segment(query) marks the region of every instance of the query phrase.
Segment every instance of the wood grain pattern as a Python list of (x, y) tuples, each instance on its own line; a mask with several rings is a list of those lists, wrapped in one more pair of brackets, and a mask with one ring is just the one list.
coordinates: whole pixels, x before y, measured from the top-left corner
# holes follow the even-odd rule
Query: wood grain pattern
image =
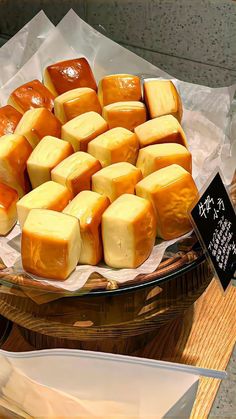
[[(194, 318), (192, 329), (187, 338), (187, 342), (185, 342), (185, 334), (188, 329), (189, 317), (190, 308), (186, 313), (182, 326), (182, 332), (175, 348), (169, 342), (174, 338), (170, 336), (177, 331), (177, 324), (172, 323), (169, 329), (169, 336), (166, 336), (163, 329), (163, 336), (159, 336), (158, 341), (154, 340), (146, 345), (145, 349), (142, 352), (142, 356), (152, 358), (181, 363), (214, 369), (225, 370), (229, 361), (236, 339), (236, 288), (232, 286), (228, 289), (227, 293), (224, 295), (219, 285), (217, 280), (214, 280), (199, 300), (195, 303)], [(201, 378), (197, 396), (192, 412), (191, 419), (203, 419), (207, 418), (209, 413), (221, 381), (215, 379)]]
[[(138, 356), (196, 365), (203, 367), (224, 370), (227, 366), (235, 342), (236, 330), (235, 317), (236, 319), (236, 287), (231, 286), (224, 296), (218, 283), (215, 279), (198, 301), (194, 305), (187, 310), (183, 319), (176, 319), (157, 331), (155, 337), (142, 349), (135, 352), (134, 355)], [(196, 400), (192, 412), (191, 419), (205, 419), (207, 418), (218, 389), (220, 382), (214, 379), (201, 378)], [(34, 348), (23, 339), (15, 325), (13, 331), (8, 340), (2, 348), (6, 350), (23, 351), (31, 350)], [(194, 310), (194, 318), (192, 324), (192, 318)]]

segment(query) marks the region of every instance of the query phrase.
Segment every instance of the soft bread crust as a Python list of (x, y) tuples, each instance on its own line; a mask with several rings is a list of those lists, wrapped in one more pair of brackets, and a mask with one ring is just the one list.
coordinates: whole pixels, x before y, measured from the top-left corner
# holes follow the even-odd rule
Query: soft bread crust
[(136, 163), (136, 167), (137, 167), (142, 171), (143, 177), (145, 177), (154, 172), (169, 165), (174, 164), (178, 164), (190, 173), (192, 172), (192, 157), (190, 152), (183, 146), (179, 144), (175, 143), (168, 143), (164, 144), (157, 144), (145, 147), (139, 150), (138, 158)]
[(36, 188), (41, 184), (51, 180), (51, 170), (55, 167), (62, 161), (74, 152), (73, 151), (71, 144), (67, 142), (51, 136), (45, 136), (39, 143), (33, 151), (30, 156), (27, 162), (27, 169), (32, 187), (32, 188)]
[(187, 140), (183, 129), (176, 118), (171, 115), (161, 116), (161, 117), (150, 120), (136, 127), (134, 131), (139, 141), (140, 148), (148, 146), (148, 145), (164, 143), (177, 143), (182, 145), (188, 148)]
[(33, 148), (40, 142), (42, 138), (48, 135), (60, 138), (61, 134), (61, 125), (59, 121), (48, 109), (44, 108), (36, 108), (38, 109), (33, 109), (26, 112), (22, 117), (15, 131), (15, 134), (24, 135)]
[(107, 122), (110, 129), (117, 127), (121, 127), (131, 130), (129, 131), (134, 131), (134, 128), (143, 123), (147, 120), (147, 116), (146, 109), (145, 105), (141, 102), (135, 101), (130, 101), (126, 102), (121, 102), (113, 103), (104, 107), (102, 115)]
[(95, 158), (87, 153), (79, 151), (73, 154), (64, 160), (60, 163), (52, 170), (51, 175), (52, 180), (66, 186), (71, 192), (74, 196), (83, 190), (91, 190), (91, 181), (92, 175), (101, 169), (101, 165), (99, 161)]
[(17, 206), (17, 211), (19, 222), (22, 229), (28, 215), (31, 210), (36, 208), (41, 209), (48, 209), (61, 212), (66, 206), (72, 198), (71, 192), (64, 186), (52, 181), (50, 181), (40, 185), (34, 189), (18, 201)]
[(18, 200), (18, 193), (12, 188), (2, 183), (0, 183), (0, 235), (6, 235), (12, 228), (15, 224), (17, 220), (16, 203)]
[(137, 159), (139, 144), (138, 140), (135, 134), (124, 128), (118, 127), (110, 130), (102, 134), (93, 140), (88, 144), (88, 152), (100, 161), (103, 168), (111, 164), (119, 162), (126, 161), (132, 164), (135, 164)]
[(50, 90), (52, 94), (56, 96), (66, 92), (73, 89), (83, 87), (88, 87), (96, 91), (97, 87), (95, 79), (93, 73), (89, 64), (87, 60), (82, 57), (82, 58), (67, 60), (53, 64), (49, 66), (45, 69), (44, 76), (44, 83), (46, 87)]
[(104, 250), (104, 259), (107, 265), (116, 268), (136, 268), (148, 258), (153, 248), (155, 242), (156, 228), (156, 219), (152, 205), (149, 201), (130, 194), (124, 194), (112, 203), (103, 214), (102, 219), (102, 234)]
[(99, 263), (103, 256), (103, 250), (100, 227), (101, 223), (101, 218), (103, 213), (110, 204), (110, 200), (106, 197), (91, 191), (82, 191), (73, 199), (63, 211), (65, 213), (77, 217), (80, 222), (81, 239), (82, 243), (79, 261), (80, 264), (84, 264), (95, 265)]
[(76, 267), (79, 257), (81, 245), (79, 222), (76, 218), (68, 215), (45, 209), (32, 209), (29, 214), (25, 222), (22, 232), (21, 250), (22, 256), (22, 264), (25, 270), (28, 272), (41, 277), (57, 280), (65, 280)]
[(119, 162), (106, 167), (96, 173), (92, 177), (92, 190), (100, 194), (108, 197), (111, 203), (121, 195), (126, 193), (135, 194), (135, 186), (142, 178), (142, 174), (140, 169), (138, 169), (131, 164), (126, 162)]
[(108, 105), (112, 103), (124, 101), (142, 101), (141, 83), (139, 77), (134, 75), (126, 74), (115, 74), (113, 75), (109, 75), (100, 80), (98, 87), (98, 94), (99, 100), (102, 106)]
[(0, 137), (9, 134), (13, 134), (22, 116), (20, 112), (19, 112), (13, 107), (9, 105), (0, 108)]
[(152, 203), (156, 213), (157, 223), (157, 235), (165, 240), (169, 240), (174, 239), (190, 231), (192, 227), (190, 221), (188, 214), (188, 211), (191, 205), (198, 195), (198, 191), (191, 174), (178, 165), (174, 164), (173, 165), (163, 168), (147, 176), (136, 185), (136, 194), (141, 197), (148, 199)]
[(88, 143), (95, 138), (108, 130), (108, 125), (104, 118), (99, 114), (95, 112), (91, 111), (92, 112), (87, 112), (76, 117), (62, 126), (62, 139), (69, 142), (72, 146), (75, 152), (78, 151), (82, 151), (87, 152)]
[(24, 137), (20, 135), (15, 134), (11, 134), (0, 137), (0, 182), (1, 182), (16, 190), (21, 198), (28, 190), (28, 185), (27, 180), (25, 175), (26, 169), (26, 163), (32, 151), (32, 147)]
[(161, 116), (170, 114), (177, 118), (178, 121), (181, 122), (183, 112), (182, 108), (182, 104), (180, 96), (175, 86), (172, 81), (168, 80), (151, 80), (144, 82), (144, 100), (148, 109), (151, 118), (155, 118)]
[(96, 112), (100, 114), (102, 113), (101, 105), (100, 104), (96, 93), (93, 89), (89, 88), (76, 88), (78, 89), (71, 90), (59, 96), (55, 100), (54, 105), (54, 109), (55, 115), (60, 121), (63, 124), (82, 114), (87, 112), (92, 111)]
[(31, 109), (44, 107), (51, 111), (53, 110), (54, 104), (54, 97), (50, 91), (38, 80), (33, 80), (19, 87), (12, 92), (7, 103), (13, 107), (22, 114)]

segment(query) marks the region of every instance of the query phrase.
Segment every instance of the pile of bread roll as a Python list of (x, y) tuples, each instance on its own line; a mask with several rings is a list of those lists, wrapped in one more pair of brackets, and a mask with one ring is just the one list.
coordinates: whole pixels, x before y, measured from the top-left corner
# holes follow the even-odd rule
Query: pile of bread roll
[(103, 258), (107, 265), (116, 268), (136, 268), (149, 257), (157, 236), (166, 240), (176, 238), (191, 230), (187, 209), (195, 199), (198, 192), (191, 174), (191, 158), (185, 134), (181, 126), (182, 106), (180, 97), (173, 83), (168, 80), (148, 79), (142, 86), (139, 76), (124, 74), (115, 74), (104, 77), (97, 85), (89, 64), (85, 58), (78, 58), (50, 65), (44, 71), (43, 83), (35, 79), (19, 87), (10, 95), (8, 105), (0, 108), (0, 235), (7, 235), (18, 219), (22, 230), (21, 250), (23, 267), (27, 271), (41, 277), (64, 281), (79, 264), (97, 265)]

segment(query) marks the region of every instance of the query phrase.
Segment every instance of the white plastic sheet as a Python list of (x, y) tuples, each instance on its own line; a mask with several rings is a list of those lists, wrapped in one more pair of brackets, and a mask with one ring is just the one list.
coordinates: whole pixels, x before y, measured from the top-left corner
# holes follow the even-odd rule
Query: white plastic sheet
[[(138, 74), (143, 80), (152, 77), (171, 78), (171, 76), (102, 35), (82, 20), (71, 10), (51, 33), (37, 51), (15, 76), (10, 79), (0, 90), (0, 101), (6, 102), (12, 90), (23, 83), (36, 78), (41, 79), (44, 67), (59, 60), (81, 56), (85, 56), (91, 64), (97, 81), (106, 74), (117, 73), (131, 73)], [(220, 167), (225, 176), (226, 183), (230, 183), (235, 169), (235, 146), (236, 140), (232, 118), (231, 105), (236, 86), (214, 89), (209, 87), (192, 84), (173, 79), (181, 95), (184, 108), (183, 125), (193, 157), (193, 175), (199, 187), (203, 186), (215, 168)], [(138, 274), (153, 272), (158, 266), (163, 256), (166, 247), (175, 241), (171, 241), (155, 246), (151, 255), (147, 261), (137, 269), (111, 269), (102, 265), (98, 267), (84, 266), (78, 266), (75, 272), (64, 282), (53, 281), (53, 285), (71, 292), (82, 288), (92, 272), (98, 272), (107, 278), (122, 282), (135, 278)], [(9, 239), (9, 237), (0, 239), (1, 256), (6, 266), (11, 266), (13, 260), (15, 264), (14, 268), (18, 273), (22, 271), (20, 259), (20, 238)], [(18, 232), (16, 227), (13, 233), (16, 237)], [(49, 281), (39, 279), (45, 283)]]
[(41, 11), (30, 21), (17, 33), (7, 42), (1, 47), (0, 52), (0, 86), (2, 86), (16, 74), (20, 69), (31, 57), (38, 49), (42, 43), (46, 40), (55, 27), (47, 17), (43, 11)]

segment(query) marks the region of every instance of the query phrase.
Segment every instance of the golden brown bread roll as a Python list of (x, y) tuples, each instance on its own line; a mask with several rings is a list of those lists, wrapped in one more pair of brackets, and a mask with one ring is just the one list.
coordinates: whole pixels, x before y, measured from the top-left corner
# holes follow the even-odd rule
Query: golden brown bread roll
[(122, 127), (128, 129), (132, 131), (139, 125), (145, 122), (147, 118), (146, 109), (145, 105), (141, 102), (135, 101), (129, 101), (127, 102), (119, 102), (113, 103), (104, 107), (102, 114), (104, 118), (108, 124), (110, 129), (117, 127)]
[(106, 121), (97, 113), (92, 111), (82, 114), (68, 122), (62, 126), (62, 139), (69, 142), (72, 146), (75, 151), (87, 151), (88, 143), (99, 135), (103, 133), (108, 130), (108, 125)]
[(36, 188), (41, 184), (51, 180), (51, 173), (52, 169), (58, 165), (62, 161), (74, 152), (73, 151), (71, 144), (67, 142), (51, 136), (45, 136), (39, 143), (33, 151), (30, 156), (27, 162), (27, 169), (32, 187), (32, 188)]
[(28, 215), (31, 210), (36, 208), (40, 209), (42, 208), (54, 210), (59, 212), (63, 210), (72, 198), (71, 192), (64, 186), (52, 181), (49, 181), (42, 184), (30, 192), (22, 198), (17, 202), (17, 210), (18, 218), (21, 228), (22, 228), (26, 219)]
[(18, 111), (11, 106), (10, 105), (6, 105), (6, 106), (0, 108), (0, 137), (9, 134), (13, 134), (22, 116)]
[(92, 89), (97, 90), (96, 82), (90, 66), (87, 60), (83, 56), (82, 58), (74, 59), (67, 60), (53, 64), (47, 67), (44, 72), (44, 84), (51, 92), (55, 96), (62, 94), (70, 90), (82, 87), (88, 87)]
[(45, 209), (32, 209), (29, 214), (24, 224), (21, 243), (22, 264), (24, 269), (28, 272), (41, 277), (58, 280), (65, 280), (76, 267), (80, 254), (81, 244), (79, 223), (76, 218), (69, 215)]
[(14, 133), (25, 136), (26, 138), (33, 148), (40, 142), (42, 138), (48, 135), (60, 138), (61, 134), (61, 125), (57, 118), (46, 108), (40, 108), (36, 109), (33, 109), (26, 112), (22, 117)]
[(80, 264), (86, 264), (95, 265), (99, 263), (103, 255), (103, 250), (100, 227), (102, 214), (109, 205), (110, 203), (108, 198), (92, 191), (82, 191), (71, 201), (63, 211), (65, 213), (76, 217), (79, 219), (82, 245), (79, 261)]
[(0, 183), (0, 235), (6, 235), (12, 228), (15, 224), (17, 220), (16, 203), (18, 200), (18, 194), (15, 189), (12, 188), (2, 183)]
[(126, 161), (132, 164), (135, 164), (138, 155), (139, 143), (136, 135), (130, 131), (124, 128), (118, 127), (110, 130), (100, 135), (93, 140), (89, 142), (88, 147), (88, 152), (100, 161), (102, 167), (108, 166), (108, 165), (119, 162)]
[(190, 221), (188, 214), (189, 207), (198, 196), (198, 191), (191, 174), (178, 165), (174, 164), (173, 165), (163, 168), (147, 176), (136, 185), (136, 194), (141, 197), (148, 199), (152, 203), (155, 210), (157, 219), (157, 235), (165, 240), (169, 240), (174, 239), (190, 231), (192, 227)]
[(92, 111), (96, 112), (100, 114), (102, 113), (101, 105), (100, 104), (96, 93), (93, 89), (87, 88), (79, 88), (77, 89), (71, 90), (61, 95), (56, 98), (54, 104), (54, 108), (55, 116), (59, 119), (62, 124), (64, 124), (74, 118), (84, 113)]
[(171, 115), (167, 115), (161, 117), (150, 120), (146, 122), (135, 128), (134, 132), (139, 140), (140, 148), (148, 146), (148, 145), (164, 143), (179, 143), (188, 148), (187, 140), (184, 132), (181, 126), (176, 118)]
[(154, 246), (156, 233), (156, 219), (152, 205), (148, 200), (129, 194), (124, 194), (117, 199), (107, 208), (102, 217), (102, 234), (104, 250), (104, 259), (107, 265), (116, 268), (135, 268), (144, 262), (149, 256)]
[(74, 196), (83, 190), (91, 190), (91, 181), (92, 175), (101, 169), (101, 165), (99, 161), (95, 158), (87, 153), (79, 151), (75, 153), (68, 157), (60, 163), (52, 170), (51, 175), (52, 180), (66, 186), (71, 192)]
[(112, 74), (114, 75), (109, 75), (100, 80), (98, 87), (98, 94), (99, 100), (102, 106), (108, 105), (112, 103), (124, 101), (139, 101), (142, 99), (141, 86), (140, 80), (138, 76), (127, 74)]
[(22, 114), (31, 109), (44, 107), (51, 111), (53, 110), (54, 104), (54, 97), (48, 89), (38, 80), (33, 80), (19, 87), (12, 92), (9, 98), (8, 103), (10, 105)]
[(121, 194), (127, 193), (134, 194), (135, 189), (135, 185), (142, 179), (142, 175), (141, 170), (137, 168), (131, 164), (127, 162), (119, 162), (106, 167), (96, 173), (92, 177), (92, 190), (100, 194), (108, 197), (111, 202), (118, 198)]
[(0, 182), (4, 183), (18, 192), (19, 197), (22, 197), (28, 190), (28, 185), (27, 180), (25, 175), (26, 169), (26, 163), (32, 151), (32, 147), (24, 137), (20, 135), (14, 134), (11, 134), (0, 137)]
[(170, 114), (177, 118), (180, 123), (181, 121), (183, 112), (182, 108), (182, 104), (180, 96), (175, 86), (172, 81), (168, 80), (149, 80), (144, 82), (144, 100), (148, 109), (151, 118), (155, 118), (161, 116)]
[(181, 166), (186, 170), (191, 173), (192, 171), (192, 157), (190, 152), (183, 146), (179, 144), (175, 143), (167, 143), (165, 144), (157, 144), (145, 147), (139, 150), (139, 153), (136, 165), (142, 171), (143, 177), (145, 177), (154, 172), (164, 167), (168, 166), (172, 164), (177, 164)]

